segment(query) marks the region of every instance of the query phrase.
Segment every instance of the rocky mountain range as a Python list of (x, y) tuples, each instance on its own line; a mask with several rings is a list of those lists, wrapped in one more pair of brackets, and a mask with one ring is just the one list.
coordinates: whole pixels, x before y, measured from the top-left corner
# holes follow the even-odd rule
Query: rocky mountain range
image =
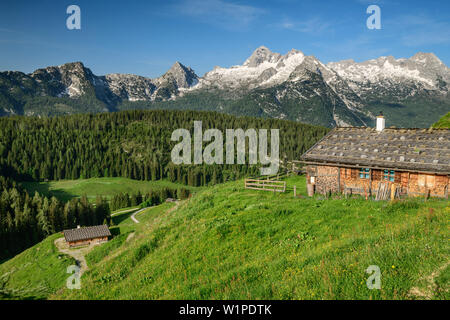
[(250, 57), (241, 65), (228, 68), (216, 67), (199, 78), (192, 69), (177, 62), (162, 76), (154, 79), (128, 74), (110, 74), (103, 76), (96, 76), (80, 62), (71, 63), (37, 70), (30, 74), (14, 71), (0, 72), (0, 115), (22, 114), (27, 115), (54, 115), (87, 112), (100, 112), (139, 108), (214, 110), (233, 114), (286, 119), (327, 126), (364, 125), (373, 125), (374, 114), (382, 110), (388, 117), (388, 125), (411, 127), (428, 127), (441, 116), (450, 110), (450, 69), (432, 53), (419, 53), (408, 59), (389, 56), (358, 63), (350, 60), (324, 64), (313, 56), (306, 56), (300, 51), (294, 49), (283, 55), (272, 52), (263, 46), (256, 49)]

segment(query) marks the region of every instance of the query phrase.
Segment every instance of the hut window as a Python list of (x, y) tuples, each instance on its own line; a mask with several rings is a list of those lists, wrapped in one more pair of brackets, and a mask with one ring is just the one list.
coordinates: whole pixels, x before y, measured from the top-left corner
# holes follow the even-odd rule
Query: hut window
[(385, 180), (389, 181), (394, 182), (395, 171), (393, 170), (384, 170), (383, 176), (384, 180)]
[(370, 179), (370, 169), (368, 168), (361, 168), (359, 172), (359, 177), (362, 179)]

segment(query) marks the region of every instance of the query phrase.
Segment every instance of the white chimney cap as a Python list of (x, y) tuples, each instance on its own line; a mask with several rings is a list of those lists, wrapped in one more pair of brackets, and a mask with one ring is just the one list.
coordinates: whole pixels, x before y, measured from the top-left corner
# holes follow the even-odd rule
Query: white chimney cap
[(385, 128), (385, 119), (381, 111), (380, 113), (377, 117), (376, 122), (376, 130), (379, 132), (383, 131)]

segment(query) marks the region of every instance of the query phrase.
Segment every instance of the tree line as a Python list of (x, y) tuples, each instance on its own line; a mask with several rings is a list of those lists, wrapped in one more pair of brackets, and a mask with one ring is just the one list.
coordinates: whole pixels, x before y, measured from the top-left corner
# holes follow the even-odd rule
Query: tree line
[(173, 130), (183, 127), (193, 132), (193, 120), (202, 120), (204, 129), (215, 128), (224, 131), (228, 128), (241, 128), (245, 130), (249, 128), (280, 128), (280, 159), (296, 159), (326, 133), (329, 129), (290, 121), (232, 116), (214, 112), (175, 111), (142, 111), (136, 110), (111, 113), (73, 115), (49, 118), (21, 117), (0, 118), (0, 165), (3, 170), (0, 175), (11, 177), (19, 181), (37, 181), (102, 177), (124, 177), (140, 180), (156, 180), (168, 178), (172, 181), (194, 186), (199, 186), (227, 181), (245, 176), (258, 174), (258, 167), (245, 165), (201, 165), (175, 166), (170, 160), (170, 152), (176, 143), (170, 140)]

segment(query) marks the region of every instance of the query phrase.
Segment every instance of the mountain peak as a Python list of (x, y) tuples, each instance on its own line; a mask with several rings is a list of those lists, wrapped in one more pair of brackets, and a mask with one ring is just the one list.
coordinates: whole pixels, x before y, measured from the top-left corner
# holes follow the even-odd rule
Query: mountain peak
[(172, 66), (160, 79), (164, 81), (168, 81), (174, 83), (177, 88), (188, 88), (194, 85), (198, 82), (198, 77), (193, 70), (189, 67), (184, 66), (181, 62), (176, 61)]
[(85, 67), (83, 63), (79, 61), (75, 61), (77, 62), (71, 62), (60, 65), (57, 68), (62, 72), (79, 72), (84, 73), (89, 69), (85, 68)]
[(433, 53), (418, 52), (413, 56), (409, 59), (416, 62), (429, 63), (434, 63), (443, 64), (443, 62)]
[(178, 61), (177, 61), (172, 65), (171, 69), (184, 69), (186, 68), (183, 64)]
[(243, 65), (249, 67), (256, 67), (261, 64), (265, 62), (274, 62), (278, 61), (281, 56), (279, 53), (274, 53), (264, 46), (260, 46), (255, 50), (249, 58), (245, 61)]
[(291, 55), (302, 54), (303, 56), (303, 52), (299, 50), (293, 48), (293, 49), (290, 50), (286, 55), (286, 57), (293, 56)]
[(263, 46), (261, 46), (254, 50), (254, 53), (259, 52), (265, 52), (272, 53), (270, 49), (269, 49), (265, 46), (261, 45)]
[(65, 66), (70, 67), (84, 67), (84, 64), (80, 61), (76, 61), (72, 62), (64, 63), (65, 64), (58, 66), (61, 67)]
[(183, 64), (178, 61), (176, 61), (166, 73), (173, 72), (183, 72), (186, 68)]

